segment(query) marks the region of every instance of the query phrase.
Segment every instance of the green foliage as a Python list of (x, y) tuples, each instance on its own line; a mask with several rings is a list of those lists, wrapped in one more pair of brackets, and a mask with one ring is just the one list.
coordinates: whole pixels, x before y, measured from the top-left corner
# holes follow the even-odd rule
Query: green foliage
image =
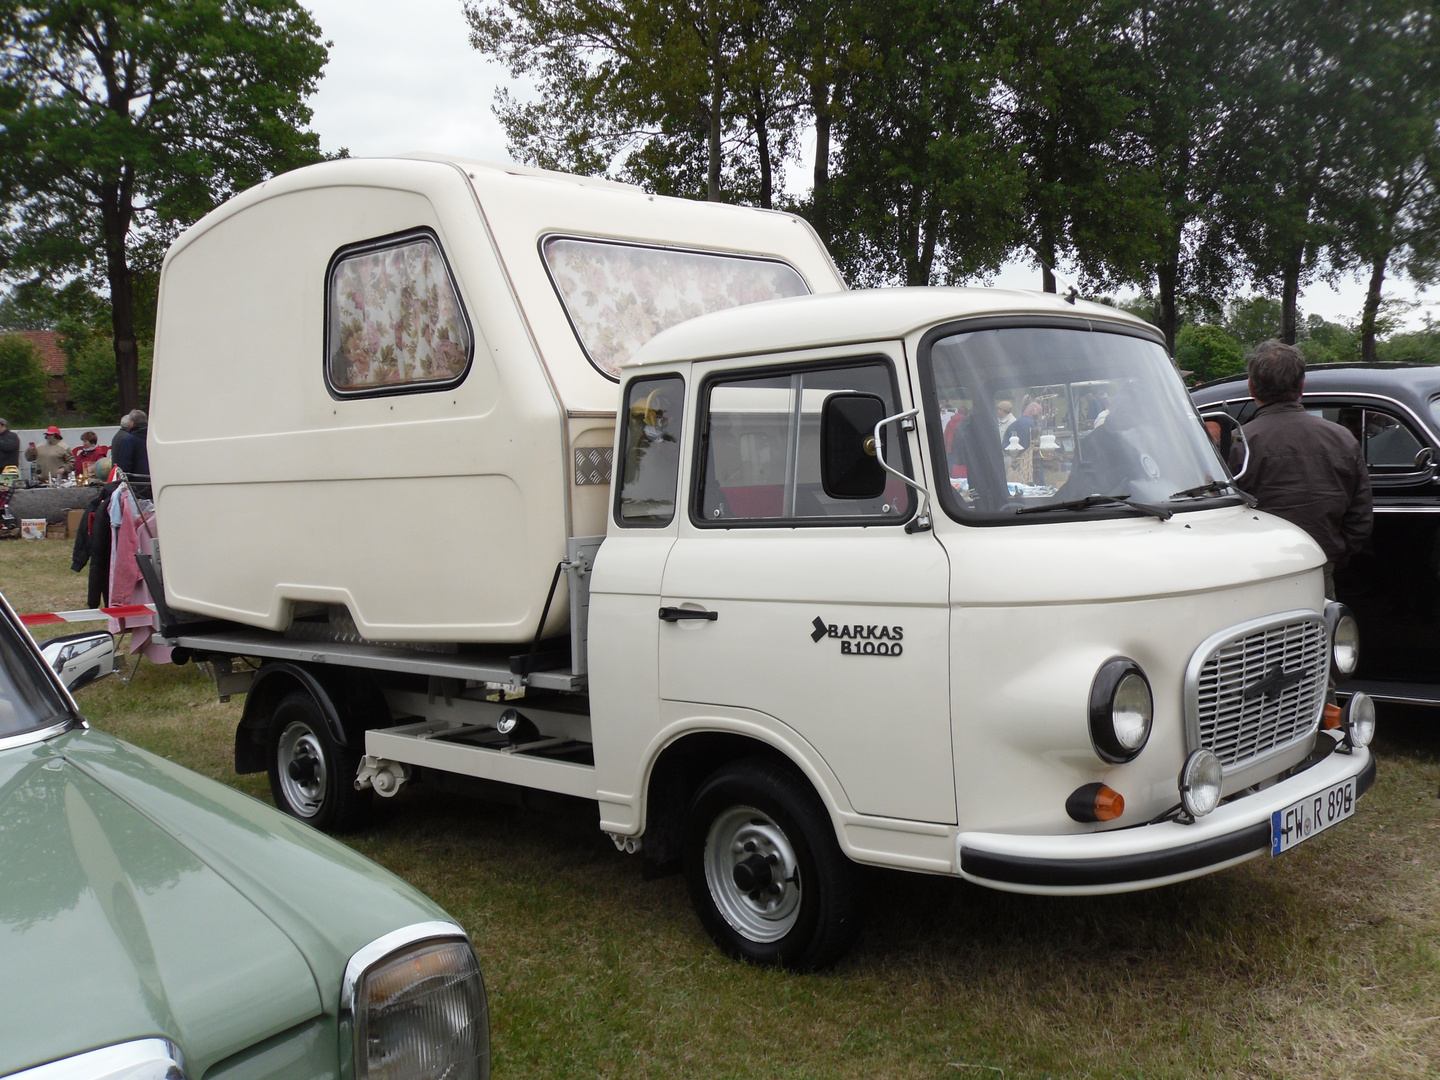
[(1296, 343), (1308, 365), (1351, 362), (1360, 361), (1360, 337), (1353, 328), (1328, 321), (1317, 315), (1311, 315), (1305, 321), (1304, 336)]
[(1247, 351), (1266, 340), (1281, 338), (1283, 312), (1281, 303), (1273, 298), (1261, 296), (1254, 296), (1244, 300), (1236, 300), (1227, 305), (1223, 324), (1226, 331)]
[[(121, 405), (113, 341), (108, 335), (92, 333), (79, 343), (68, 363), (66, 371), (72, 397), (81, 413), (97, 424), (114, 424), (126, 410)], [(139, 348), (139, 408), (148, 411), (151, 376), (152, 347), (142, 344)]]
[(279, 172), (321, 159), (317, 135), (304, 129), (312, 115), (304, 99), (315, 90), (327, 54), (317, 24), (297, 0), (110, 0), (92, 4), (54, 1), (7, 7), (0, 22), (5, 46), (0, 52), (0, 194), (6, 205), (4, 244), (8, 272), (45, 275), (88, 274), (107, 283), (113, 307), (110, 320), (121, 356), (122, 403), (132, 404), (137, 391), (136, 340), (149, 340), (153, 311), (142, 276), (158, 269), (160, 255), (174, 234), (230, 195)]
[(1433, 326), (1421, 331), (1395, 334), (1378, 345), (1378, 359), (1382, 361), (1428, 364), (1440, 364), (1440, 326)]
[(1206, 382), (1245, 372), (1245, 354), (1239, 343), (1221, 326), (1188, 323), (1178, 332), (1176, 340), (1175, 362), (1182, 371), (1191, 371), (1194, 383)]
[(109, 324), (109, 303), (94, 291), (89, 282), (77, 277), (58, 287), (43, 278), (34, 278), (18, 283), (0, 301), (0, 330), (56, 330), (61, 322), (72, 320), (91, 326)]
[(44, 417), (46, 409), (46, 375), (38, 354), (33, 345), (26, 339), (12, 334), (0, 336), (0, 414), (13, 426), (21, 426), (39, 422)]

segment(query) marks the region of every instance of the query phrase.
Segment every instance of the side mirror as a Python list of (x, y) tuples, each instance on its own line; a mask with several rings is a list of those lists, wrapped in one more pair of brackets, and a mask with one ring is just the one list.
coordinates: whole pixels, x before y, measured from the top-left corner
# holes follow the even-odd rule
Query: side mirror
[(108, 632), (100, 631), (63, 636), (47, 640), (41, 644), (42, 657), (71, 692), (114, 672), (114, 638)]
[(1232, 471), (1232, 478), (1237, 480), (1245, 474), (1250, 460), (1250, 450), (1240, 422), (1224, 410), (1202, 413), (1201, 418), (1210, 439), (1226, 468), (1230, 470), (1231, 451), (1237, 442), (1243, 449), (1243, 457), (1239, 468)]
[(860, 393), (837, 393), (825, 398), (821, 418), (821, 476), (823, 492), (832, 499), (873, 499), (883, 495), (886, 485), (886, 473), (878, 454), (884, 449), (875, 445), (874, 428), (887, 416), (884, 401), (876, 395)]

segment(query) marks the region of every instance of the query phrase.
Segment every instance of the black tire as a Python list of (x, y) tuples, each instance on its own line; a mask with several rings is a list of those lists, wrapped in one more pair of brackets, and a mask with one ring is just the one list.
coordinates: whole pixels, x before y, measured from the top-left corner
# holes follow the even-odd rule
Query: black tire
[(280, 810), (327, 833), (343, 833), (359, 827), (366, 819), (372, 803), (370, 790), (358, 791), (353, 787), (361, 755), (357, 749), (337, 744), (316, 701), (305, 691), (292, 691), (277, 702), (270, 719), (267, 741), (268, 773), (274, 802)]
[(847, 951), (864, 921), (859, 868), (842, 853), (825, 807), (808, 784), (784, 768), (765, 759), (751, 758), (728, 764), (706, 780), (692, 799), (683, 829), (682, 858), (690, 898), (706, 930), (725, 954), (760, 965), (810, 971), (830, 965)]

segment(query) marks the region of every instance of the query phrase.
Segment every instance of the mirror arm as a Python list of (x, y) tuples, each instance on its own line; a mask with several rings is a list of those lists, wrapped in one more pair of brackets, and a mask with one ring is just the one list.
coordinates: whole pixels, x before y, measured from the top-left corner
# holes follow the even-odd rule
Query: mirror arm
[(884, 418), (876, 424), (873, 433), (877, 461), (883, 469), (917, 491), (922, 497), (922, 502), (919, 512), (904, 526), (907, 534), (931, 529), (933, 525), (930, 508), (931, 496), (927, 488), (916, 480), (893, 468), (885, 459), (882, 438), (882, 430), (884, 426), (899, 421), (910, 420), (902, 429), (907, 431), (915, 429), (914, 419), (919, 411), (918, 407)]

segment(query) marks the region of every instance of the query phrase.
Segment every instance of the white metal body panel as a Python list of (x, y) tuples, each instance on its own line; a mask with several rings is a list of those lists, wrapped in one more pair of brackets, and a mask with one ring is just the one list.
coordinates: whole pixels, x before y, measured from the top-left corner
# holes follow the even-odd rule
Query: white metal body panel
[[(366, 639), (385, 641), (528, 641), (568, 536), (603, 532), (608, 486), (573, 484), (571, 447), (608, 446), (613, 442), (616, 384), (592, 367), (579, 346), (544, 268), (538, 243), (554, 233), (769, 255), (792, 263), (816, 292), (844, 288), (812, 230), (789, 215), (655, 197), (624, 185), (462, 160), (413, 157), (329, 162), (276, 177), (228, 202), (181, 235), (166, 257), (158, 315), (150, 442), (168, 599), (175, 608), (275, 630), (287, 627), (297, 602), (343, 604)], [(323, 381), (326, 267), (337, 248), (418, 227), (434, 229), (450, 265), (476, 341), (472, 368), (455, 389), (336, 400)], [(546, 630), (558, 634), (569, 612), (562, 584)]]
[[(687, 518), (700, 374), (866, 351), (913, 358), (924, 331), (960, 316), (1025, 312), (1129, 321), (1122, 314), (1030, 296), (965, 290), (898, 290), (757, 305), (744, 314), (712, 315), (657, 336), (626, 375), (679, 371), (689, 386), (677, 521), (664, 531), (610, 527), (593, 586), (607, 595), (604, 607), (592, 607), (591, 634), (625, 676), (593, 672), (592, 700), (603, 827), (629, 836), (644, 832), (647, 774), (664, 748), (690, 732), (712, 730), (745, 734), (784, 752), (810, 779), (828, 807), (845, 852), (861, 862), (957, 874), (962, 846), (1061, 860), (1168, 853), (1263, 819), (1277, 799), (1265, 791), (1227, 804), (1223, 827), (1136, 827), (1178, 803), (1177, 776), (1187, 752), (1182, 683), (1194, 651), (1213, 633), (1277, 611), (1323, 611), (1319, 550), (1302, 530), (1242, 506), (1194, 510), (1164, 521), (1135, 517), (982, 527), (954, 523), (937, 506), (934, 532), (911, 535), (890, 528), (697, 529)], [(1156, 695), (1153, 733), (1145, 750), (1128, 765), (1106, 765), (1091, 746), (1087, 710), (1090, 686), (1101, 663), (1120, 654), (1141, 663)], [(903, 621), (935, 606), (946, 625), (935, 631), (939, 652), (907, 649), (902, 658), (844, 658), (852, 666), (833, 664), (807, 633), (815, 615), (844, 604), (905, 608)], [(1065, 800), (1078, 786), (1098, 780), (1122, 791), (1128, 808), (1117, 822), (1082, 825), (1065, 814)], [(1358, 775), (1369, 759), (1363, 753), (1308, 770), (1285, 787), (1286, 797), (1340, 774)], [(717, 621), (658, 624), (656, 608), (661, 604), (716, 610)], [(910, 445), (923, 484), (933, 484), (923, 417)], [(1298, 762), (1309, 747), (1295, 747), (1273, 761), (1275, 772)], [(1098, 883), (1060, 890), (1103, 893), (1142, 886)], [(912, 363), (899, 368), (913, 400), (919, 393)], [(881, 672), (857, 678), (856, 659)]]

